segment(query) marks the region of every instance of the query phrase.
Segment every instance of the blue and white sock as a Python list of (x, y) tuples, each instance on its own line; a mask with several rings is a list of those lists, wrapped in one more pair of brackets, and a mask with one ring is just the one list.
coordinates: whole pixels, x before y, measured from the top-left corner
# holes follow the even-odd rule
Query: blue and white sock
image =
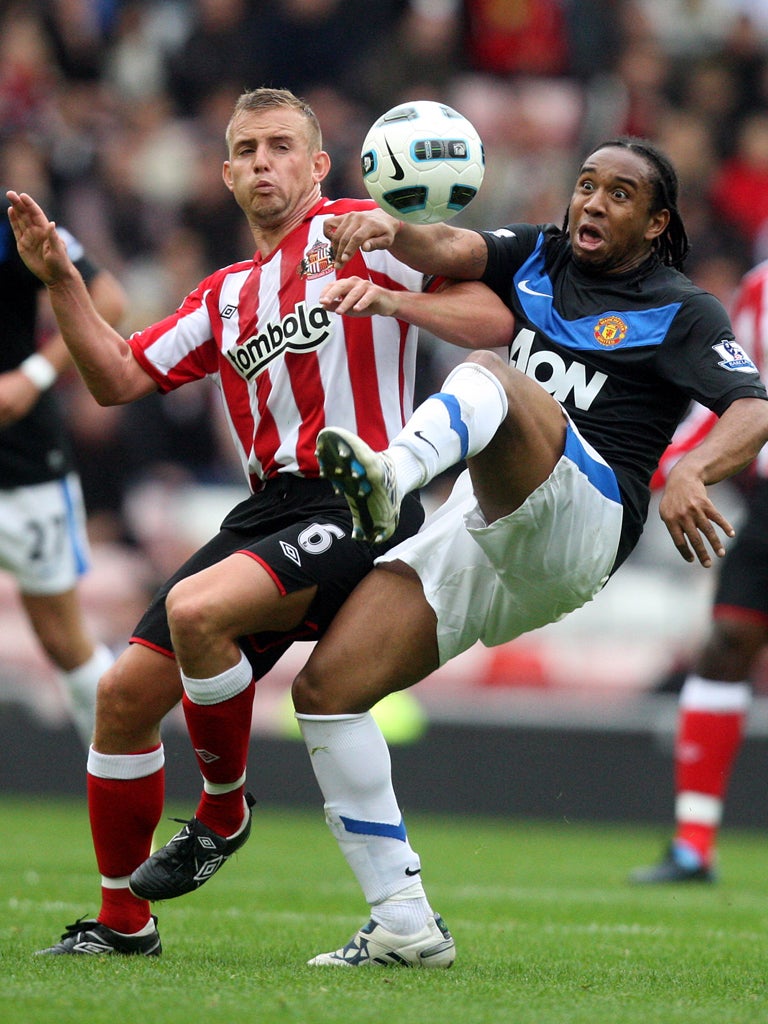
[(419, 857), (411, 847), (391, 782), (391, 762), (386, 742), (370, 712), (356, 715), (320, 716), (296, 714), (325, 803), (326, 820), (371, 907), (371, 916), (389, 930), (399, 934), (412, 934), (421, 929), (432, 912), (421, 884)]
[(402, 430), (394, 437), (386, 451), (394, 465), (401, 495), (426, 484), (439, 474), (464, 459), (475, 455), (488, 445), (507, 414), (508, 405), (506, 394), (500, 381), (491, 371), (474, 362), (465, 362), (456, 367), (447, 377), (440, 391), (426, 399), (414, 412)]

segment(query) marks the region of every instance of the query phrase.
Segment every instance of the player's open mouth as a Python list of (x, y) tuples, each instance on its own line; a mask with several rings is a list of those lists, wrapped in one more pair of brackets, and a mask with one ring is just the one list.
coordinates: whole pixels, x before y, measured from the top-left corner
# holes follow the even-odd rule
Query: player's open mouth
[(604, 240), (600, 232), (594, 227), (587, 224), (579, 227), (577, 231), (577, 240), (580, 248), (591, 251), (597, 248), (602, 244)]

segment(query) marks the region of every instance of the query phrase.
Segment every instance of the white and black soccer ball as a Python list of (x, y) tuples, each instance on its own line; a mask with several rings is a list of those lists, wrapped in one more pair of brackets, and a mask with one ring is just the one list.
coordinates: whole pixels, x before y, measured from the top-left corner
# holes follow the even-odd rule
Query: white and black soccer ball
[(483, 144), (473, 125), (459, 112), (440, 102), (421, 100), (397, 105), (378, 118), (369, 131), (363, 144), (361, 158), (363, 181), (371, 197), (382, 209), (401, 220), (423, 224), (447, 221), (464, 209), (476, 195), (482, 183), (485, 165)]

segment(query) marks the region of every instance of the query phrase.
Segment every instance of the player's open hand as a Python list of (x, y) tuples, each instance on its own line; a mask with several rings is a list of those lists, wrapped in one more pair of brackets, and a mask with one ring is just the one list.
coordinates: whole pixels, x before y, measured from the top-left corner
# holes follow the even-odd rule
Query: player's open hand
[(735, 536), (734, 528), (709, 499), (705, 486), (698, 478), (681, 468), (681, 462), (671, 470), (659, 507), (659, 513), (668, 530), (678, 551), (686, 561), (693, 562), (696, 558), (706, 569), (712, 565), (710, 550), (718, 557), (724, 557), (725, 547), (716, 526), (729, 538)]
[(325, 221), (324, 230), (332, 245), (335, 267), (340, 268), (360, 249), (365, 252), (391, 248), (402, 223), (379, 208), (366, 211), (358, 211), (335, 217), (330, 217)]
[(392, 316), (397, 314), (397, 301), (394, 293), (362, 278), (352, 276), (337, 280), (325, 287), (319, 297), (319, 301), (328, 311), (350, 316), (370, 316), (375, 315)]
[(40, 206), (28, 194), (9, 191), (5, 194), (10, 204), (8, 215), (20, 255), (29, 270), (47, 285), (55, 284), (71, 271), (72, 265), (67, 254), (66, 246), (56, 230), (55, 223), (48, 220)]

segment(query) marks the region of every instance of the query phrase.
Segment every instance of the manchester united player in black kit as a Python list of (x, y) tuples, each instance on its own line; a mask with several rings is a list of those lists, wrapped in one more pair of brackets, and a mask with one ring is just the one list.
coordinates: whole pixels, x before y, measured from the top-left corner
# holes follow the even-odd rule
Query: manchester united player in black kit
[[(76, 583), (88, 566), (88, 552), (83, 501), (58, 400), (49, 389), (63, 369), (72, 363), (61, 336), (50, 337), (37, 351), (38, 302), (43, 285), (22, 263), (4, 210), (8, 205), (3, 197), (0, 224), (0, 569), (14, 575), (26, 614), (46, 654), (60, 671), (73, 720), (86, 747), (91, 743), (97, 683), (114, 659), (106, 646), (93, 641), (85, 622)], [(126, 303), (122, 287), (108, 271), (94, 267), (77, 241), (64, 231), (73, 261), (81, 272), (101, 314), (114, 325), (123, 315)]]
[[(382, 696), (415, 683), (475, 642), (496, 645), (565, 615), (594, 597), (638, 541), (647, 512), (650, 476), (692, 398), (720, 416), (709, 436), (671, 469), (659, 511), (682, 558), (707, 566), (725, 551), (718, 529), (732, 537), (734, 530), (708, 498), (707, 487), (746, 466), (768, 438), (768, 400), (755, 367), (736, 342), (724, 307), (680, 273), (688, 242), (677, 207), (678, 178), (666, 158), (646, 141), (619, 139), (604, 143), (588, 156), (578, 174), (563, 228), (515, 224), (490, 232), (401, 224), (382, 212), (351, 215), (325, 224), (340, 266), (357, 250), (384, 248), (426, 274), (483, 281), (504, 301), (514, 316), (509, 365), (493, 353), (476, 351), (449, 376), (441, 391), (424, 402), (382, 454), (374, 452), (347, 430), (328, 428), (318, 435), (321, 469), (347, 496), (360, 536), (377, 541), (391, 535), (402, 496), (464, 457), (468, 465), (449, 498), (418, 534), (388, 550), (347, 601), (293, 685), (295, 707), (325, 801), (326, 818), (371, 907), (371, 919), (343, 948), (313, 957), (312, 964), (351, 966), (390, 963), (448, 967), (454, 958), (450, 936), (438, 937), (428, 916), (418, 857), (410, 847), (390, 778), (388, 750), (369, 710)], [(398, 315), (440, 334), (464, 283), (451, 284), (434, 294), (396, 294), (360, 280), (340, 278), (326, 289), (323, 302), (346, 315)]]

